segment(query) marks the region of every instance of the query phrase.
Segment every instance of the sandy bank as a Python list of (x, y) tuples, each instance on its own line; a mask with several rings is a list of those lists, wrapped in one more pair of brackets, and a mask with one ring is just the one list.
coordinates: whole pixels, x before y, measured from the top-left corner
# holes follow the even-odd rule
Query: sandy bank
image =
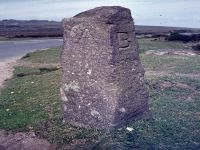
[(2, 88), (4, 84), (5, 80), (10, 79), (12, 77), (14, 68), (13, 68), (16, 63), (17, 59), (21, 58), (19, 57), (12, 57), (14, 58), (9, 58), (5, 60), (1, 60), (0, 63), (0, 88)]

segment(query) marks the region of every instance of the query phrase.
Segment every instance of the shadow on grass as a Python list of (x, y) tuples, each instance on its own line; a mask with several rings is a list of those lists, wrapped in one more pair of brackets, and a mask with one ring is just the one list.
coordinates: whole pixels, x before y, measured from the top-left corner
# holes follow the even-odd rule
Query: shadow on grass
[(25, 73), (20, 73), (16, 74), (17, 77), (21, 77), (35, 75), (41, 75), (51, 72), (56, 71), (60, 68), (55, 67), (51, 68), (47, 68), (43, 67), (41, 68), (39, 68), (39, 72), (35, 72)]

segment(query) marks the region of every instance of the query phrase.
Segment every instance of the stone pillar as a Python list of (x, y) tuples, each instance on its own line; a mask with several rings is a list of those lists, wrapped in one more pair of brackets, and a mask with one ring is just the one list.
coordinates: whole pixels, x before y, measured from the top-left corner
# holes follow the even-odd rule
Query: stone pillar
[(84, 127), (109, 129), (120, 126), (129, 122), (137, 120), (145, 117), (149, 117), (148, 100), (148, 92), (144, 85), (144, 70), (141, 64), (138, 52), (138, 43), (135, 36), (135, 30), (133, 20), (129, 9), (117, 6), (111, 7), (100, 7), (78, 14), (72, 18), (63, 20), (64, 34), (64, 41), (63, 50), (61, 56), (61, 64), (63, 73), (61, 87), (61, 96), (64, 106), (64, 119), (65, 121), (74, 125)]

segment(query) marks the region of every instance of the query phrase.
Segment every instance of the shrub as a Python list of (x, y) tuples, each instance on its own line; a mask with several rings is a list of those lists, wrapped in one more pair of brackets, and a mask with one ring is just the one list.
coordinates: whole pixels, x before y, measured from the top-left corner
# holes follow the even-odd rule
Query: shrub
[(177, 32), (173, 32), (173, 34), (172, 32), (168, 38), (169, 41), (178, 41), (189, 42), (190, 41), (189, 36), (183, 35)]
[(196, 51), (200, 51), (200, 44), (196, 44), (198, 45), (192, 46), (192, 49)]
[(178, 32), (172, 32), (167, 39), (167, 40), (172, 41), (179, 41), (186, 42), (195, 41), (199, 41), (200, 39), (200, 34), (182, 34)]
[(31, 57), (31, 55), (32, 54), (28, 53), (22, 57), (23, 59)]

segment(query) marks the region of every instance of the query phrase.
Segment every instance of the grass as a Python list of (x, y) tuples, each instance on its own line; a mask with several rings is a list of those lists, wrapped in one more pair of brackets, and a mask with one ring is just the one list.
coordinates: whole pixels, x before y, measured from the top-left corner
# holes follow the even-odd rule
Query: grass
[(0, 127), (3, 128), (12, 129), (27, 130), (29, 126), (33, 126), (37, 124), (44, 123), (48, 118), (51, 113), (55, 113), (59, 111), (54, 108), (58, 106), (61, 110), (60, 102), (54, 100), (59, 98), (58, 92), (59, 82), (58, 83), (60, 72), (56, 71), (43, 75), (32, 75), (19, 78), (15, 75), (22, 73), (26, 73), (39, 72), (38, 68), (16, 67), (15, 70), (13, 79), (9, 82), (6, 89), (1, 92), (1, 98), (0, 105), (4, 106), (0, 114), (1, 118), (0, 123)]
[(59, 63), (59, 59), (60, 53), (59, 49), (61, 49), (59, 46), (58, 48), (54, 48), (47, 50), (49, 51), (44, 51), (44, 50), (31, 53), (26, 54), (23, 58), (24, 61), (27, 61), (35, 63), (44, 63), (48, 64), (53, 63)]
[(154, 41), (154, 39), (152, 38), (142, 38), (144, 39), (140, 39), (138, 40), (140, 47), (140, 52), (142, 53), (148, 50), (158, 50), (173, 49), (184, 49), (186, 45), (181, 42), (171, 42), (159, 41), (161, 40)]
[(200, 57), (198, 56), (191, 57), (183, 56), (172, 56), (168, 55), (164, 56), (151, 55), (141, 54), (141, 59), (143, 60), (143, 64), (146, 69), (154, 71), (164, 71), (174, 73), (199, 73), (200, 71), (200, 65), (197, 64), (200, 64)]
[[(200, 73), (200, 69), (197, 64), (200, 62), (200, 56), (190, 57), (155, 56), (151, 55), (141, 54), (141, 59), (146, 70), (159, 71), (167, 71), (171, 73), (171, 76), (164, 75), (163, 77), (157, 76), (153, 78), (147, 76), (148, 82), (148, 86), (150, 93), (150, 107), (154, 119), (147, 121), (142, 120), (135, 123), (131, 123), (127, 126), (134, 129), (130, 132), (124, 127), (109, 133), (99, 130), (86, 129), (73, 126), (62, 122), (62, 105), (59, 96), (59, 87), (61, 72), (59, 68), (55, 69), (51, 64), (58, 63), (59, 59), (59, 48), (31, 53), (28, 57), (23, 58), (24, 61), (44, 65), (43, 67), (35, 65), (29, 66), (16, 66), (13, 78), (9, 80), (5, 88), (1, 90), (0, 99), (0, 128), (15, 131), (35, 131), (38, 136), (48, 139), (52, 143), (56, 145), (58, 149), (94, 149), (98, 150), (103, 149), (113, 150), (120, 149), (126, 150), (131, 149), (172, 149), (176, 150), (183, 149), (198, 149), (200, 145), (200, 79), (196, 79), (176, 76), (175, 73)], [(161, 85), (169, 82), (172, 86), (166, 87)], [(160, 47), (156, 41), (154, 47)], [(25, 74), (19, 78), (18, 74)], [(147, 47), (150, 46), (145, 44), (141, 46)], [(165, 48), (165, 45), (160, 44)], [(182, 85), (188, 86), (179, 86)]]

